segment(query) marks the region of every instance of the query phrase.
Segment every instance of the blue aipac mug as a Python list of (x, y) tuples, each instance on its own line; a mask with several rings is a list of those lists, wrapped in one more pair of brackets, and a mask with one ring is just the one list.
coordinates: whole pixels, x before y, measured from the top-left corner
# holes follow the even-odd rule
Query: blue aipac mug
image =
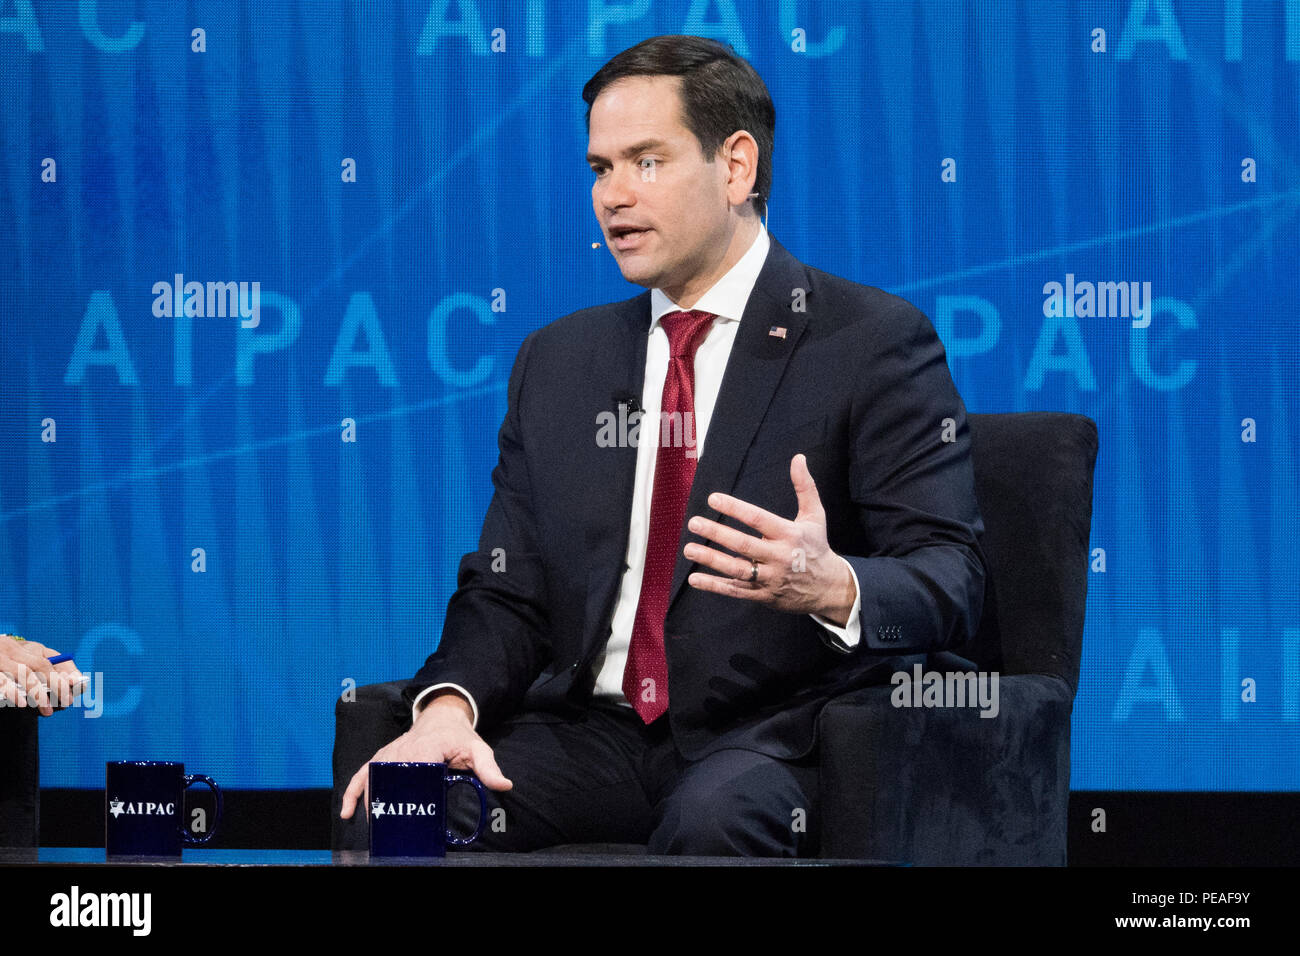
[[(222, 795), (219, 787), (210, 777), (200, 774), (186, 774), (183, 763), (158, 761), (119, 761), (106, 763), (105, 818), (106, 849), (108, 856), (180, 857), (183, 846), (195, 846), (207, 843), (215, 835), (222, 813)], [(212, 790), (216, 798), (216, 813), (205, 835), (196, 838), (186, 825), (184, 809), (184, 791), (194, 784), (203, 784)]]
[[(468, 845), (481, 835), (487, 818), (486, 794), (481, 783), (472, 776), (450, 773), (446, 763), (426, 762), (371, 762), (369, 766), (369, 790), (370, 852), (372, 858), (395, 857), (445, 857), (447, 845)], [(448, 829), (446, 803), (448, 790), (457, 783), (470, 784), (477, 789), (480, 808), (478, 825), (470, 837), (458, 837)]]

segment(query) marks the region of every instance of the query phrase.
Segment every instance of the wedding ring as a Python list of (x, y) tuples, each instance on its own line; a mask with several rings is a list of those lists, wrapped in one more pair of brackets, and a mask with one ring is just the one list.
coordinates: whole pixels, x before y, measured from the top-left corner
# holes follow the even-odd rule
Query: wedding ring
[(758, 575), (758, 564), (756, 559), (751, 558), (751, 574), (749, 578), (749, 583), (756, 583)]

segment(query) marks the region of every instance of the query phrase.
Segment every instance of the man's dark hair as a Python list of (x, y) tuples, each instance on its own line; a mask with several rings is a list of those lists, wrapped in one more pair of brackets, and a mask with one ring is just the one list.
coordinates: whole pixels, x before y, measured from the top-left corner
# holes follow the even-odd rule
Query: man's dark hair
[(706, 162), (712, 161), (721, 144), (736, 131), (744, 129), (754, 137), (758, 148), (754, 207), (760, 216), (764, 215), (771, 185), (771, 169), (774, 138), (775, 110), (768, 89), (752, 66), (729, 47), (715, 40), (687, 35), (667, 35), (650, 38), (612, 57), (585, 85), (581, 94), (588, 106), (586, 116), (588, 131), (592, 104), (607, 86), (625, 77), (666, 75), (682, 77), (681, 92), (684, 123), (700, 144)]

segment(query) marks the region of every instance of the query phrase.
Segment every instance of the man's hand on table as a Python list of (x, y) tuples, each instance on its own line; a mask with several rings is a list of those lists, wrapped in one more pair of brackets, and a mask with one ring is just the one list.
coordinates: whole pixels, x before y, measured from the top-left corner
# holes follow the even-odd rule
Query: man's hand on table
[[(422, 710), (411, 729), (382, 748), (370, 760), (376, 762), (443, 762), (456, 769), (471, 770), (488, 789), (503, 791), (511, 789), (513, 785), (496, 764), (492, 750), (473, 728), (473, 715), (469, 704), (459, 693), (448, 691), (437, 695)], [(340, 817), (350, 819), (355, 811), (358, 800), (363, 800), (368, 807), (368, 763), (357, 771), (344, 794)]]
[(80, 692), (85, 679), (71, 660), (52, 666), (47, 658), (59, 656), (59, 652), (34, 641), (20, 639), (13, 635), (0, 634), (0, 696), (7, 705), (20, 707), (35, 706), (43, 716), (50, 716), (56, 707), (69, 707)]

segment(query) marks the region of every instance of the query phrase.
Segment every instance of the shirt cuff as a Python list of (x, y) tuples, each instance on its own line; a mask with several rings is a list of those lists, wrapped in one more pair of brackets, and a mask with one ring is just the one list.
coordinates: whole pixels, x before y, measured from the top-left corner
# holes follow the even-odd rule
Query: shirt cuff
[(412, 706), (412, 723), (418, 718), (423, 708), (422, 704), (431, 693), (443, 689), (451, 689), (457, 692), (467, 700), (472, 710), (472, 729), (476, 728), (479, 714), (477, 706), (471, 694), (463, 687), (455, 683), (445, 682), (426, 687), (415, 699)]
[(855, 589), (855, 600), (846, 624), (842, 628), (816, 613), (811, 615), (816, 622), (828, 631), (828, 643), (835, 649), (846, 653), (852, 650), (859, 644), (861, 633), (860, 617), (861, 591), (858, 580), (851, 563), (840, 556), (840, 560), (847, 566), (853, 578)]

